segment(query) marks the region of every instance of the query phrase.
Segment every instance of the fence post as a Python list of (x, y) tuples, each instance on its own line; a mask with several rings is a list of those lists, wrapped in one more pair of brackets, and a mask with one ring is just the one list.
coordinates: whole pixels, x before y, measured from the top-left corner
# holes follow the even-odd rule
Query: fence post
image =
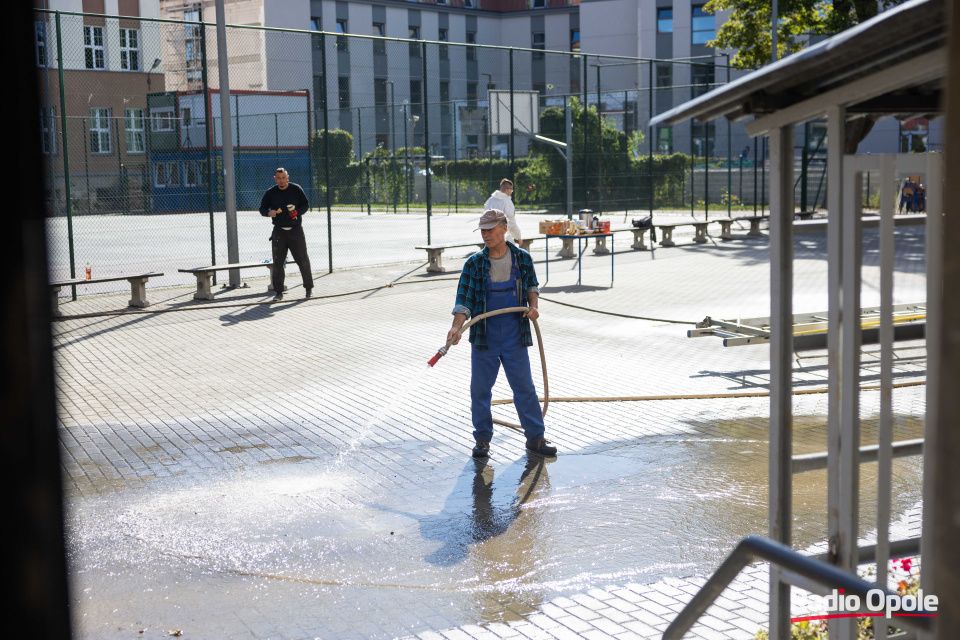
[[(630, 139), (628, 123), (628, 110), (629, 98), (628, 91), (624, 90), (623, 109), (624, 113), (623, 117), (625, 140), (625, 155), (624, 174), (622, 177), (629, 185), (629, 174), (631, 153), (630, 150)], [(629, 186), (624, 188), (623, 194), (625, 214), (625, 222), (629, 212)]]
[[(728, 201), (728, 217), (732, 217), (732, 136), (731, 121), (727, 118), (728, 156), (727, 160), (728, 174), (727, 197)], [(726, 84), (729, 85), (730, 81), (730, 57), (729, 53), (723, 53), (726, 57)]]
[(429, 130), (429, 113), (427, 61), (427, 42), (422, 42), (422, 61), (423, 79), (422, 83), (423, 97), (424, 137), (425, 161), (426, 212), (427, 228), (427, 245), (431, 243), (432, 188)]
[(403, 118), (404, 138), (404, 167), (403, 171), (404, 179), (404, 186), (406, 214), (409, 214), (410, 194), (409, 159), (409, 116), (407, 112), (407, 102), (402, 105)]
[[(515, 180), (514, 175), (515, 142), (514, 135), (514, 50), (511, 46), (509, 50), (509, 76), (510, 98), (510, 123), (509, 152), (509, 157), (508, 174), (511, 180)], [(489, 103), (489, 93), (488, 95), (488, 105)]]
[(754, 144), (754, 181), (753, 179), (754, 195), (753, 201), (754, 209), (754, 215), (757, 215), (757, 205), (758, 201), (757, 188), (758, 183), (757, 178), (757, 169), (758, 147), (757, 140), (755, 136), (753, 140)]
[[(458, 152), (457, 142), (458, 117), (456, 102), (451, 102), (453, 113), (453, 163), (454, 175), (457, 175), (457, 161), (459, 153)], [(458, 213), (458, 201), (459, 191), (458, 189), (459, 183), (457, 180), (454, 184), (454, 195), (455, 213)], [(448, 169), (448, 180), (450, 178)]]
[(274, 112), (275, 126), (275, 167), (281, 166), (279, 158), (279, 141), (278, 118), (278, 114)]
[(363, 162), (362, 144), (362, 114), (361, 109), (359, 106), (357, 109), (358, 114), (357, 121), (357, 142), (358, 148), (357, 152), (358, 162), (361, 163)]
[(87, 213), (89, 214), (93, 212), (90, 209), (90, 192), (89, 169), (89, 162), (88, 139), (89, 129), (86, 122), (86, 117), (80, 119), (81, 120), (84, 145), (84, 160), (85, 170), (84, 174), (86, 190), (86, 195)]
[(588, 118), (588, 55), (583, 55), (583, 104), (582, 117), (583, 143), (583, 171), (582, 194), (580, 209), (588, 207), (588, 177), (589, 173), (588, 166), (588, 139), (589, 135)]
[(329, 116), (327, 83), (328, 71), (326, 53), (325, 33), (321, 31), (321, 65), (323, 69), (321, 87), (323, 94), (322, 98), (324, 133), (323, 147), (324, 159), (325, 199), (327, 216), (328, 246), (328, 273), (332, 273), (333, 269), (332, 246), (332, 217), (330, 193), (331, 189), (329, 170)]
[[(203, 85), (206, 158), (207, 195), (210, 227), (210, 239), (211, 265), (216, 265), (215, 240), (215, 228), (213, 194), (214, 187), (213, 178), (213, 165), (212, 150), (211, 127), (214, 126), (213, 119), (210, 109), (211, 105), (208, 80), (206, 44), (206, 27), (202, 20), (202, 8), (201, 10), (200, 38), (201, 42), (201, 81)], [(217, 284), (217, 275), (214, 271), (213, 280), (213, 286)], [(149, 134), (149, 124), (144, 124), (147, 129)]]
[[(58, 64), (63, 153), (65, 190), (66, 209), (68, 228), (68, 242), (70, 265), (70, 275), (71, 279), (76, 277), (75, 270), (74, 240), (73, 231), (71, 183), (69, 164), (68, 135), (66, 113), (63, 58), (61, 30), (61, 18), (60, 11), (56, 11), (57, 48)], [(72, 284), (71, 289), (72, 300), (77, 300), (76, 286)]]
[[(653, 60), (648, 63), (649, 80), (648, 93), (649, 112), (648, 125), (649, 134), (648, 149), (648, 172), (649, 194), (649, 212), (651, 225), (653, 224), (654, 196), (653, 162), (654, 130), (650, 123), (653, 117), (654, 101), (654, 75)], [(651, 246), (653, 246), (653, 240), (651, 237)]]
[(598, 123), (598, 213), (602, 215), (603, 209), (603, 169), (602, 165), (603, 157), (603, 133), (601, 109), (601, 63), (599, 60), (596, 65), (597, 73), (597, 101)]

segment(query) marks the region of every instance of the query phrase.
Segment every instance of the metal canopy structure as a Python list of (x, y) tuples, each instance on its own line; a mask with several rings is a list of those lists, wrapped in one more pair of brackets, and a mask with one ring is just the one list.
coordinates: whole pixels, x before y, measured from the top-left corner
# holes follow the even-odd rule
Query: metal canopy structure
[[(735, 122), (752, 116), (756, 119), (813, 101), (824, 115), (824, 105), (831, 103), (831, 92), (842, 91), (851, 95), (846, 107), (848, 116), (863, 114), (934, 114), (940, 111), (940, 99), (946, 59), (945, 9), (943, 0), (910, 0), (846, 31), (742, 77), (653, 118), (650, 125), (673, 124), (693, 118), (706, 122), (722, 116)], [(805, 116), (793, 122), (800, 122), (813, 116)], [(752, 136), (766, 131), (751, 131)]]
[[(814, 118), (827, 117), (828, 220), (827, 225), (828, 311), (822, 315), (828, 358), (828, 451), (816, 455), (827, 459), (828, 553), (821, 571), (808, 565), (804, 578), (773, 560), (770, 571), (770, 640), (787, 640), (790, 636), (790, 587), (830, 587), (829, 572), (838, 568), (852, 575), (868, 557), (882, 568), (905, 547), (920, 548), (924, 569), (920, 585), (928, 594), (939, 589), (947, 615), (925, 619), (920, 638), (952, 638), (960, 618), (960, 553), (954, 549), (960, 516), (960, 490), (950, 470), (960, 452), (960, 436), (953, 433), (960, 418), (960, 406), (955, 389), (960, 382), (960, 332), (943, 321), (960, 308), (956, 295), (944, 295), (944, 291), (960, 291), (960, 262), (942, 249), (960, 241), (958, 218), (945, 211), (945, 191), (960, 200), (960, 170), (942, 159), (960, 151), (960, 45), (956, 41), (960, 10), (942, 0), (911, 0), (851, 29), (653, 118), (650, 125), (674, 124), (694, 117), (705, 123), (722, 116), (732, 120), (755, 118), (745, 126), (751, 135), (767, 135), (770, 141), (771, 204), (770, 209), (770, 316), (760, 328), (770, 350), (769, 539), (789, 550), (792, 540), (792, 479), (795, 464), (792, 454), (792, 359), (796, 344), (793, 308), (793, 146), (795, 125)], [(923, 459), (923, 523), (921, 539), (890, 543), (889, 534), (892, 457), (918, 448), (892, 442), (892, 373), (895, 313), (893, 302), (894, 192), (881, 190), (879, 324), (881, 371), (878, 461), (877, 544), (869, 551), (860, 548), (860, 358), (864, 335), (861, 297), (862, 229), (860, 178), (867, 171), (880, 172), (881, 184), (892, 184), (901, 174), (922, 174), (928, 186), (926, 233), (927, 294), (926, 309), (927, 386)], [(948, 112), (945, 153), (915, 154), (845, 155), (844, 144), (850, 123), (859, 118), (923, 114), (940, 115)], [(664, 636), (679, 639), (728, 581), (718, 573), (677, 617)], [(857, 635), (855, 618), (830, 620), (830, 640), (853, 640)], [(886, 626), (877, 624), (877, 638), (886, 637)]]

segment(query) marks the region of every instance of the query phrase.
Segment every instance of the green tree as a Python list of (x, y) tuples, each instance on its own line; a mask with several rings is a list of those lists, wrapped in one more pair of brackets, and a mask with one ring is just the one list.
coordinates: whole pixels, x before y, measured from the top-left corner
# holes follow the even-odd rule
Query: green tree
[[(900, 4), (905, 0), (778, 0), (778, 59), (796, 52), (808, 45), (811, 36), (833, 35), (871, 18), (890, 7)], [(731, 11), (729, 18), (718, 31), (715, 39), (707, 43), (708, 47), (737, 50), (731, 61), (732, 66), (745, 69), (756, 69), (770, 62), (772, 46), (771, 26), (772, 4), (770, 0), (710, 0), (704, 7), (706, 12)], [(845, 153), (855, 153), (859, 143), (872, 129), (874, 122), (873, 118), (860, 118), (848, 123), (845, 144)]]

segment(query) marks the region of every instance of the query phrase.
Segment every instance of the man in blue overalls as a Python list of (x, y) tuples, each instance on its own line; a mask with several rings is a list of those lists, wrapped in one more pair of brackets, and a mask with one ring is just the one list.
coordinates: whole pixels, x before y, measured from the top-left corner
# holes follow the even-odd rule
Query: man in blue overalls
[[(451, 341), (468, 318), (499, 309), (526, 306), (527, 311), (492, 316), (472, 325), (469, 334), (471, 348), (471, 400), (475, 442), (473, 457), (488, 457), (493, 431), (491, 407), (492, 388), (502, 365), (514, 395), (514, 404), (526, 437), (526, 449), (547, 456), (556, 455), (557, 449), (544, 438), (544, 425), (542, 412), (531, 374), (527, 348), (533, 344), (529, 321), (538, 319), (538, 283), (530, 254), (504, 240), (508, 228), (506, 216), (502, 211), (491, 209), (484, 212), (479, 224), (485, 248), (468, 259), (462, 270), (453, 314), (455, 319), (446, 339)], [(460, 341), (457, 335), (453, 345)]]

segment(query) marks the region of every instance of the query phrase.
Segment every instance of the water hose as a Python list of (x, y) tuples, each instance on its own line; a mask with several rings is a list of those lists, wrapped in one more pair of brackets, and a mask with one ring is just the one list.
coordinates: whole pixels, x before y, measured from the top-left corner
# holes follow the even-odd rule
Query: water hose
[[(429, 366), (433, 367), (447, 352), (457, 338), (472, 325), (488, 317), (506, 313), (524, 313), (528, 311), (529, 307), (509, 307), (488, 312), (475, 316), (466, 322), (457, 332), (452, 339), (448, 340), (428, 362)], [(545, 357), (540, 329), (536, 320), (531, 320), (536, 333), (543, 376), (544, 397), (543, 398), (542, 415), (545, 417), (549, 403), (549, 392), (547, 372), (545, 362)], [(522, 426), (494, 418), (493, 423), (522, 431)], [(511, 400), (502, 402), (513, 402)]]

